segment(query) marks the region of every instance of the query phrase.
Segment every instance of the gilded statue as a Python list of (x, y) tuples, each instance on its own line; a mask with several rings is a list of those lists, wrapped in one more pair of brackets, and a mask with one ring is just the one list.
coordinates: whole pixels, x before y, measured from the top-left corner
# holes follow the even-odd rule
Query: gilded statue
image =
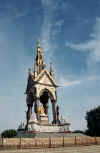
[(41, 115), (45, 115), (44, 109), (43, 104), (41, 107), (40, 105), (39, 112)]

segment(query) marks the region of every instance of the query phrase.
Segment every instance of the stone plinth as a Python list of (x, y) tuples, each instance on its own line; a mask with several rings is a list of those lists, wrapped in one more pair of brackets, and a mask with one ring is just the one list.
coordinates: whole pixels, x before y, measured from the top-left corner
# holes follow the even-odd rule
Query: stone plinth
[(35, 133), (39, 132), (52, 133), (60, 133), (58, 132), (66, 133), (70, 133), (71, 132), (70, 125), (69, 123), (57, 125), (56, 124), (54, 125), (50, 124), (52, 125), (48, 124), (49, 125), (44, 124), (34, 123), (29, 123), (28, 126), (28, 132), (34, 132), (32, 133), (37, 132)]
[(39, 123), (42, 124), (46, 124), (47, 126), (48, 122), (48, 115), (43, 115), (45, 114), (41, 115), (43, 114), (40, 115), (40, 119)]

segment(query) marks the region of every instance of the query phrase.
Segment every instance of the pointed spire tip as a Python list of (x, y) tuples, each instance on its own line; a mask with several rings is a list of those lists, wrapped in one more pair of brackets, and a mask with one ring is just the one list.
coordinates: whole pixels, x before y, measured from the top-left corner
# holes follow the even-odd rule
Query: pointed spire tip
[(40, 47), (40, 38), (36, 39), (38, 40), (38, 47)]

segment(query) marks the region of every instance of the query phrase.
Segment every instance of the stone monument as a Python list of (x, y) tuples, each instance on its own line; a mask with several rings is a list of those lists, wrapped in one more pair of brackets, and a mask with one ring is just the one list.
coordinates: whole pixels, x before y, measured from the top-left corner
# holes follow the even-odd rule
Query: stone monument
[[(56, 90), (58, 86), (56, 84), (54, 77), (54, 73), (53, 68), (51, 63), (50, 66), (50, 71), (47, 70), (44, 61), (42, 51), (40, 47), (40, 41), (38, 41), (37, 47), (37, 51), (35, 60), (34, 65), (34, 69), (33, 73), (31, 69), (29, 69), (27, 85), (26, 92), (26, 101), (28, 109), (27, 108), (26, 117), (27, 121), (26, 128), (28, 132), (71, 132), (70, 127), (70, 123), (66, 122), (64, 122), (62, 123), (59, 118), (59, 107), (57, 104), (57, 92)], [(48, 108), (49, 110), (48, 104), (49, 100), (51, 101), (52, 109), (52, 113), (53, 119), (51, 123), (49, 123), (48, 116)], [(34, 105), (34, 111), (32, 114), (32, 108)], [(33, 114), (34, 112), (34, 116)]]

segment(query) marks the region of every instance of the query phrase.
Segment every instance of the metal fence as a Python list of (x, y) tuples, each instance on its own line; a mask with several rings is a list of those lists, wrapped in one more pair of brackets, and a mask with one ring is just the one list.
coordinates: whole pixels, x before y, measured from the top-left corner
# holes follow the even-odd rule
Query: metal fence
[(18, 138), (0, 138), (0, 149), (20, 149), (41, 148), (57, 147), (77, 146), (90, 145), (100, 145), (100, 137), (89, 137), (83, 136), (85, 137), (80, 137), (74, 136), (76, 137), (67, 138), (67, 137), (51, 138), (53, 137), (45, 138), (20, 138), (22, 137)]

